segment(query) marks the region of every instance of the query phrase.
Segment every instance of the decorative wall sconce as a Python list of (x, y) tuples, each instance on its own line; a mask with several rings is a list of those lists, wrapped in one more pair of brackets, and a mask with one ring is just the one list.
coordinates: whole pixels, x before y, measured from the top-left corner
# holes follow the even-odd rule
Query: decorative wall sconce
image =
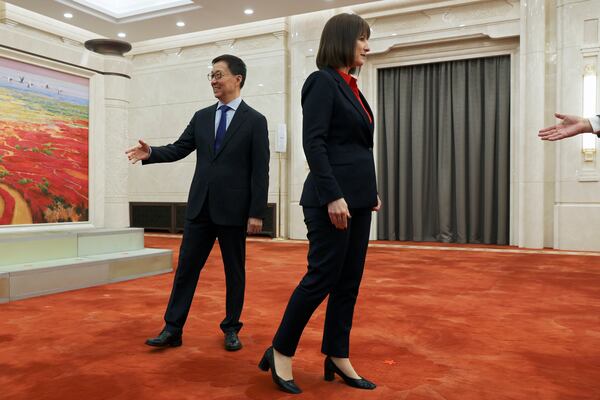
[[(596, 110), (597, 88), (597, 78), (596, 69), (594, 64), (588, 64), (584, 66), (583, 81), (583, 116), (588, 118), (597, 114)], [(585, 162), (593, 162), (595, 158), (597, 136), (591, 133), (586, 133), (582, 135), (582, 154), (583, 152)]]

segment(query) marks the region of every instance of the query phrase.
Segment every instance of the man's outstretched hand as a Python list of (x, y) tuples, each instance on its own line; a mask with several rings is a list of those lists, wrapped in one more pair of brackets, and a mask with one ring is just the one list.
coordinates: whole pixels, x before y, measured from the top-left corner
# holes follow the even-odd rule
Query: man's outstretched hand
[(150, 155), (150, 146), (142, 140), (140, 138), (138, 145), (126, 150), (126, 154), (131, 163), (134, 164), (141, 160), (147, 160)]
[(581, 133), (594, 132), (588, 119), (577, 116), (555, 113), (555, 117), (561, 120), (561, 122), (553, 126), (544, 128), (539, 131), (538, 135), (542, 140), (555, 141), (574, 136)]

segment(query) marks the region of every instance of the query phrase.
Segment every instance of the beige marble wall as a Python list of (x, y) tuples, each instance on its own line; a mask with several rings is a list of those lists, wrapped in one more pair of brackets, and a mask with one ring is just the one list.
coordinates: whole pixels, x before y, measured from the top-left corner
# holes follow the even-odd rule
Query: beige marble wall
[(130, 80), (121, 76), (105, 76), (105, 113), (106, 129), (105, 158), (106, 168), (104, 173), (105, 189), (105, 227), (114, 228), (129, 227), (128, 173), (128, 165), (124, 154), (124, 149), (128, 148), (128, 120), (129, 88)]
[[(550, 31), (554, 21), (546, 19), (550, 9), (544, 0), (535, 0), (521, 3), (521, 28), (520, 45), (521, 59), (519, 75), (520, 83), (519, 101), (521, 105), (519, 119), (516, 154), (518, 160), (517, 181), (519, 195), (517, 199), (518, 203), (516, 210), (519, 228), (516, 243), (519, 247), (538, 248), (550, 245), (544, 239), (552, 236), (547, 232), (552, 226), (552, 214), (547, 211), (551, 206), (552, 199), (551, 170), (544, 165), (552, 160), (552, 154), (548, 144), (540, 141), (536, 134), (538, 129), (544, 125), (545, 117), (550, 111), (547, 107), (547, 102), (541, 100), (547, 96), (545, 75), (547, 63), (552, 56), (554, 38)], [(546, 54), (546, 49), (551, 50)]]
[(290, 177), (289, 194), (289, 215), (288, 226), (290, 238), (299, 239), (306, 239), (306, 229), (302, 209), (299, 204), (300, 197), (304, 181), (308, 172), (308, 165), (305, 158), (302, 145), (302, 111), (300, 101), (301, 88), (307, 76), (316, 69), (315, 58), (319, 43), (320, 34), (326, 21), (336, 13), (335, 10), (290, 17), (289, 41), (290, 63), (291, 67), (290, 78), (290, 91), (287, 100), (290, 105), (290, 117), (289, 121), (290, 133), (290, 148), (289, 171)]
[[(600, 141), (596, 140), (597, 152), (594, 161), (586, 162), (581, 151), (581, 137), (574, 137), (552, 144), (552, 149), (556, 158), (554, 173), (554, 236), (553, 247), (561, 249), (588, 250), (600, 250), (600, 237), (599, 233), (600, 221), (600, 164), (598, 160), (600, 152)], [(598, 33), (600, 28), (600, 0), (581, 1), (565, 0), (556, 0), (557, 29), (556, 72), (556, 84), (557, 88), (556, 109), (566, 113), (581, 115), (583, 111), (583, 73), (584, 65), (589, 63), (595, 66), (597, 77), (597, 90), (596, 111), (600, 113), (600, 38)]]
[[(242, 97), (249, 105), (265, 115), (268, 122), (271, 156), (270, 167), (269, 202), (278, 204), (277, 209), (281, 214), (276, 217), (276, 222), (287, 220), (287, 154), (275, 152), (277, 126), (288, 121), (287, 92), (287, 72), (288, 60), (286, 24), (284, 19), (270, 21), (267, 27), (254, 24), (230, 30), (229, 36), (221, 30), (215, 30), (213, 37), (209, 31), (193, 37), (175, 38), (171, 41), (138, 45), (142, 52), (134, 54), (131, 59), (133, 66), (129, 112), (130, 145), (140, 137), (152, 145), (161, 145), (173, 142), (179, 137), (195, 112), (216, 102), (206, 75), (211, 70), (211, 60), (216, 56), (227, 53), (238, 56), (246, 62), (248, 71)], [(134, 165), (129, 168), (129, 201), (186, 202), (195, 166), (195, 157), (194, 153), (185, 159), (175, 163), (148, 166)], [(279, 236), (287, 236), (286, 223), (277, 224)]]

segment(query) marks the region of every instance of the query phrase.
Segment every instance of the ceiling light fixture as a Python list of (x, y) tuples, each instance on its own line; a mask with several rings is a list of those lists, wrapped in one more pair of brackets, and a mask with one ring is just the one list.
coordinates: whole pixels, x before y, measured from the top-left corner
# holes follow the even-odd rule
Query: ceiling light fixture
[(185, 26), (185, 22), (181, 21), (179, 21), (175, 24), (179, 27), (183, 27)]
[(72, 18), (73, 18), (73, 14), (68, 12), (63, 14), (64, 17), (69, 19)]
[(118, 37), (123, 38), (125, 38), (126, 37), (126, 33), (120, 32), (118, 33)]
[(81, 6), (95, 11), (118, 20), (123, 18), (139, 16), (141, 14), (158, 16), (164, 13), (172, 14), (176, 12), (183, 12), (202, 8), (200, 4), (195, 4), (194, 0), (62, 0), (50, 1), (46, 0), (37, 2), (42, 3), (61, 3), (67, 5), (71, 3), (75, 3), (73, 7)]
[(246, 15), (252, 15), (254, 12), (254, 10), (249, 8), (247, 9), (245, 9), (244, 12)]

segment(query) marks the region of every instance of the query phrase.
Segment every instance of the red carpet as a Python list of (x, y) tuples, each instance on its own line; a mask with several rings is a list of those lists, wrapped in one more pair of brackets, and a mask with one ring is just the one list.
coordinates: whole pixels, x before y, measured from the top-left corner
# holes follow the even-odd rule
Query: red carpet
[[(357, 371), (380, 385), (374, 392), (361, 391), (344, 385), (338, 378), (332, 383), (323, 381), (320, 348), (324, 306), (318, 310), (305, 332), (295, 361), (295, 380), (305, 392), (298, 399), (407, 399), (456, 400), (509, 399), (600, 399), (600, 256), (502, 253), (371, 247), (352, 331), (352, 359)], [(257, 368), (258, 361), (271, 340), (291, 291), (305, 271), (306, 244), (300, 243), (249, 242), (248, 249), (246, 302), (241, 337), (245, 348), (232, 354), (223, 350), (219, 324), (224, 312), (224, 279), (217, 245), (202, 275), (184, 336), (184, 347), (155, 351), (142, 343), (159, 332), (172, 281), (172, 274), (47, 296), (0, 305), (0, 400), (188, 399), (282, 399), (291, 396), (276, 390), (268, 375)], [(146, 237), (147, 246), (178, 249), (179, 238)]]

